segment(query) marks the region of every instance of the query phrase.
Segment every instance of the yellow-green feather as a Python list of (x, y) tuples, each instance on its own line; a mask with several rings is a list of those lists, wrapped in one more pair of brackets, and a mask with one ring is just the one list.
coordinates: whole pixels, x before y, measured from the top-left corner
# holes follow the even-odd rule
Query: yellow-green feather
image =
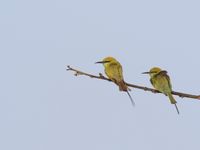
[(169, 98), (171, 103), (174, 104), (176, 103), (176, 101), (173, 97), (171, 93), (172, 91), (172, 87), (171, 85), (169, 76), (168, 76), (166, 71), (161, 71), (152, 76), (150, 80), (155, 89), (156, 89), (161, 92), (168, 96)]

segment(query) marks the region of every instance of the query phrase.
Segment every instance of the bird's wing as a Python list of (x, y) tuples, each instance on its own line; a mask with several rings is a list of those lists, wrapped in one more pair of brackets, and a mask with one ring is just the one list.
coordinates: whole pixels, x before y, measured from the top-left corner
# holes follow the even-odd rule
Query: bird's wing
[(168, 76), (167, 71), (163, 70), (164, 71), (160, 71), (156, 76), (163, 76), (167, 79), (169, 87), (171, 88), (169, 89), (172, 89), (172, 85), (171, 84), (169, 74)]
[(110, 68), (112, 68), (113, 74), (113, 78), (115, 78), (115, 80), (119, 80), (117, 81), (123, 80), (123, 72), (122, 67), (120, 63), (118, 63), (114, 62), (110, 64)]
[(109, 71), (110, 70), (111, 77), (110, 75), (111, 80), (115, 82), (119, 87), (119, 90), (122, 91), (126, 91), (130, 90), (127, 86), (125, 82), (124, 81), (123, 76), (123, 72), (121, 64), (118, 62), (112, 62), (114, 63), (110, 63), (109, 67), (110, 67)]
[(166, 73), (166, 79), (167, 77), (168, 84), (171, 90), (172, 90), (172, 86), (171, 83), (170, 78)]
[(153, 80), (154, 79), (150, 78), (150, 81), (152, 85), (154, 85)]

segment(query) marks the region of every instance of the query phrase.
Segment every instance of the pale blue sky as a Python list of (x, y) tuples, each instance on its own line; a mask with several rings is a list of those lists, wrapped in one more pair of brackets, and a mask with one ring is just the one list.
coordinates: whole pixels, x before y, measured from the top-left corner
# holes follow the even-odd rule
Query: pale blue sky
[(0, 150), (134, 150), (180, 150), (199, 150), (200, 128), (199, 116), (200, 112), (200, 103), (196, 100), (176, 97), (180, 111), (179, 117), (174, 107), (164, 95), (133, 89), (131, 93), (137, 106), (133, 108), (126, 94), (118, 91), (118, 89), (114, 84), (85, 77), (74, 77), (72, 73), (65, 71), (67, 64), (85, 71), (96, 74), (103, 71), (103, 66), (93, 64), (107, 56), (112, 56), (117, 58), (123, 66), (125, 81), (136, 84), (151, 87), (148, 76), (140, 74), (154, 66), (158, 66), (166, 69), (171, 77), (174, 90), (194, 94), (200, 94), (199, 78), (200, 74), (199, 66), (200, 46), (200, 22), (199, 18), (200, 10), (200, 1), (171, 0), (165, 1), (154, 0), (128, 1), (104, 0), (98, 1), (84, 0), (36, 0), (32, 1), (20, 0), (16, 1), (9, 0), (0, 2), (0, 66), (1, 70), (0, 87)]

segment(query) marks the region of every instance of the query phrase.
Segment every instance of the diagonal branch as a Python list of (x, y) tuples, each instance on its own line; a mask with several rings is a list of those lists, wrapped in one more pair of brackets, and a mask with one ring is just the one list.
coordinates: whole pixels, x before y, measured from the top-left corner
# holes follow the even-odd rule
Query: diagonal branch
[[(112, 82), (111, 80), (105, 77), (100, 73), (99, 72), (99, 76), (94, 75), (80, 71), (69, 66), (68, 65), (66, 70), (69, 71), (71, 71), (75, 73), (74, 75), (76, 76), (80, 75), (84, 75), (92, 78), (104, 80)], [(200, 95), (194, 95), (178, 92), (172, 91), (172, 94), (175, 95), (176, 95), (182, 98), (189, 98), (196, 99), (200, 100)], [(160, 92), (154, 89), (142, 86), (135, 85), (133, 84), (127, 83), (126, 82), (127, 86), (139, 89), (146, 91), (149, 91), (155, 93), (160, 93)]]

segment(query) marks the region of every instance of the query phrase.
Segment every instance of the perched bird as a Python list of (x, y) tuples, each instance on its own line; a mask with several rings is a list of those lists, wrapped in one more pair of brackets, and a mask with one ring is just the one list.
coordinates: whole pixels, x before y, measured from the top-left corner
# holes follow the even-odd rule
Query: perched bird
[(107, 57), (102, 60), (104, 61), (95, 62), (97, 63), (101, 63), (103, 64), (105, 69), (105, 73), (109, 79), (113, 81), (113, 82), (119, 86), (119, 90), (121, 91), (125, 91), (128, 95), (130, 99), (133, 106), (135, 105), (135, 104), (129, 92), (127, 91), (129, 91), (128, 87), (125, 82), (123, 76), (122, 66), (121, 65), (115, 58), (111, 57)]
[(167, 71), (163, 70), (161, 70), (161, 69), (157, 67), (153, 67), (149, 72), (143, 72), (143, 74), (149, 74), (150, 76), (150, 81), (154, 88), (162, 93), (163, 93), (168, 96), (171, 103), (172, 104), (174, 104), (176, 108), (178, 115), (179, 113), (179, 112), (178, 108), (176, 104), (177, 103), (173, 96), (172, 95), (172, 88), (170, 80), (170, 78), (167, 74)]

